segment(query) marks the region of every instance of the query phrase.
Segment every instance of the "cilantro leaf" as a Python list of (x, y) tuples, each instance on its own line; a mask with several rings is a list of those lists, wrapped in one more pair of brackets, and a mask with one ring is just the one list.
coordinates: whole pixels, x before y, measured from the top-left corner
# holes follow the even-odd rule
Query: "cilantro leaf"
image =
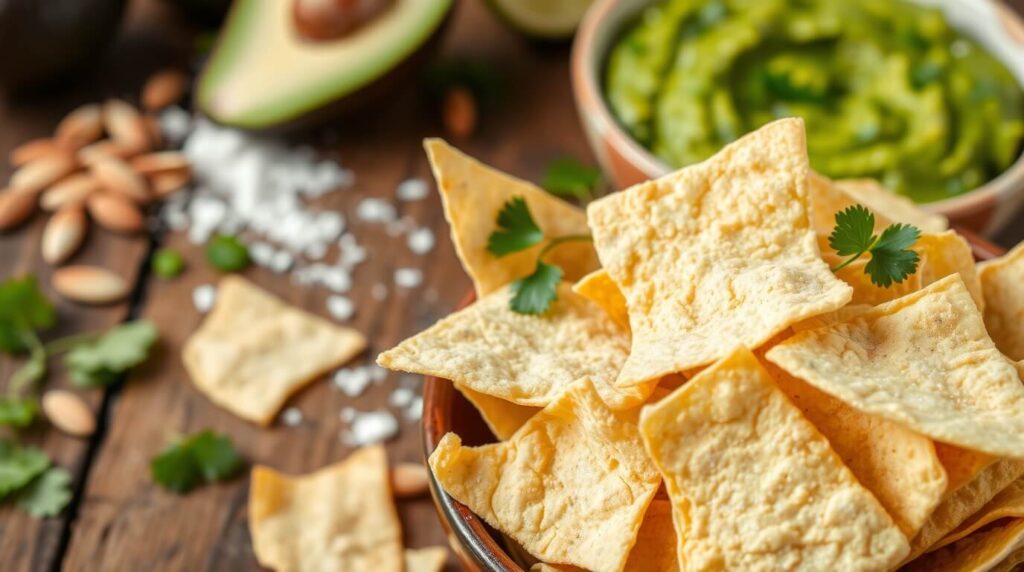
[(601, 183), (603, 179), (600, 170), (583, 164), (572, 158), (563, 158), (554, 161), (549, 164), (543, 180), (541, 186), (551, 193), (557, 196), (568, 196), (583, 199), (589, 198), (593, 192)]
[(171, 279), (176, 277), (183, 272), (185, 265), (182, 255), (178, 252), (169, 248), (161, 248), (154, 253), (151, 262), (151, 271), (158, 277), (162, 279)]
[(159, 334), (151, 322), (142, 320), (123, 324), (111, 329), (93, 341), (81, 343), (73, 347), (65, 357), (65, 364), (72, 379), (77, 385), (91, 387), (108, 385), (114, 382), (120, 374), (145, 360), (149, 350)]
[(56, 516), (65, 508), (72, 498), (71, 485), (72, 478), (68, 471), (60, 467), (51, 467), (36, 478), (19, 492), (16, 500), (17, 506), (34, 516), (39, 517)]
[(531, 215), (528, 205), (523, 197), (517, 195), (504, 204), (497, 217), (498, 230), (489, 236), (487, 249), (493, 254), (499, 257), (524, 250), (540, 243), (544, 238), (544, 234)]
[(913, 226), (902, 224), (895, 224), (886, 228), (870, 250), (872, 257), (865, 268), (873, 284), (883, 287), (888, 287), (893, 283), (902, 283), (904, 279), (916, 272), (919, 261), (919, 254), (909, 249), (917, 240), (920, 236), (920, 230)]
[(0, 500), (15, 491), (19, 490), (47, 469), (50, 465), (50, 460), (44, 452), (37, 448), (29, 446), (23, 447), (8, 441), (0, 441)]
[(223, 272), (233, 272), (242, 270), (250, 266), (250, 257), (247, 247), (235, 236), (218, 234), (211, 239), (207, 245), (205, 251), (207, 262), (215, 268)]
[(209, 483), (225, 480), (236, 474), (243, 466), (242, 459), (235, 450), (229, 438), (206, 430), (171, 444), (159, 455), (151, 460), (151, 473), (155, 482), (176, 493), (186, 493), (204, 481)]
[(859, 255), (867, 251), (875, 240), (873, 232), (875, 224), (874, 214), (865, 207), (857, 204), (835, 214), (836, 225), (829, 237), (829, 245), (838, 255), (843, 256)]
[(13, 397), (0, 398), (0, 426), (4, 426), (20, 428), (24, 428), (30, 425), (37, 416), (39, 409), (38, 401), (32, 397), (21, 398)]
[(54, 326), (56, 314), (52, 305), (39, 289), (35, 278), (30, 275), (22, 278), (11, 278), (0, 285), (0, 351), (11, 353), (22, 352), (28, 350), (28, 334)]
[(557, 287), (563, 277), (563, 272), (559, 267), (538, 261), (536, 269), (531, 275), (515, 281), (512, 285), (513, 296), (511, 300), (511, 309), (518, 313), (536, 315), (542, 314), (549, 308), (551, 303), (557, 298)]

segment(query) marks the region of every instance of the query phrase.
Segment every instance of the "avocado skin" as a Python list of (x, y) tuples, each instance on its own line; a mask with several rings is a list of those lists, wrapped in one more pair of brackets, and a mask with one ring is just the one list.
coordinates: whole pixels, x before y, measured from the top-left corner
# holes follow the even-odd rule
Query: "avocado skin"
[[(213, 122), (249, 132), (271, 135), (300, 136), (334, 124), (341, 119), (352, 117), (357, 113), (385, 106), (389, 103), (389, 96), (398, 90), (420, 81), (422, 71), (440, 47), (440, 41), (449, 25), (459, 0), (456, 0), (427, 40), (398, 65), (385, 72), (374, 80), (353, 92), (324, 105), (310, 109), (287, 120), (279, 123), (255, 128), (236, 125), (221, 121), (216, 115), (208, 112), (200, 98), (203, 89), (195, 89), (193, 97), (193, 108), (198, 110)], [(207, 81), (205, 68), (196, 81), (197, 87)], [(224, 25), (225, 29), (232, 25), (233, 13), (231, 9)]]
[(0, 85), (13, 90), (38, 87), (64, 80), (100, 58), (104, 49), (116, 36), (126, 4), (126, 0), (0, 0), (0, 52), (6, 55), (0, 59)]

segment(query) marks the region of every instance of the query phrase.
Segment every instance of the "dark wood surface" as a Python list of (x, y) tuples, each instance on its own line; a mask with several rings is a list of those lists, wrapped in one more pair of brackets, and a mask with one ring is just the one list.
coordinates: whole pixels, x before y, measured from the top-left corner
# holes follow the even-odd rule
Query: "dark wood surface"
[[(302, 426), (258, 428), (219, 409), (193, 388), (180, 362), (180, 347), (201, 319), (190, 301), (193, 287), (218, 280), (202, 258), (202, 252), (178, 232), (159, 241), (182, 252), (188, 261), (188, 272), (173, 281), (159, 281), (148, 275), (147, 256), (156, 243), (146, 238), (117, 236), (94, 228), (74, 262), (101, 264), (133, 280), (135, 292), (131, 302), (110, 307), (87, 308), (58, 300), (61, 332), (95, 331), (135, 315), (154, 320), (162, 338), (153, 358), (120, 385), (106, 391), (78, 391), (100, 416), (100, 430), (89, 440), (74, 439), (44, 426), (30, 431), (24, 439), (42, 447), (75, 475), (76, 500), (61, 517), (39, 520), (7, 507), (0, 509), (0, 570), (258, 570), (251, 548), (246, 515), (248, 476), (178, 497), (152, 484), (147, 464), (172, 435), (212, 428), (229, 434), (251, 464), (266, 464), (286, 472), (305, 473), (345, 458), (351, 450), (339, 440), (339, 410), (348, 404), (362, 411), (385, 407), (396, 376), (351, 400), (321, 380), (289, 401), (305, 414)], [(353, 214), (359, 200), (368, 196), (393, 198), (396, 183), (412, 175), (431, 180), (420, 142), (424, 136), (442, 135), (437, 109), (412, 88), (351, 123), (337, 125), (330, 148), (356, 176), (355, 188), (325, 196), (318, 205), (342, 211), (371, 255), (355, 272), (353, 297), (359, 309), (351, 324), (369, 338), (369, 348), (355, 363), (365, 363), (382, 350), (430, 324), (455, 306), (469, 287), (449, 244), (438, 198), (400, 205), (401, 212), (437, 233), (438, 246), (427, 256), (412, 255), (402, 240), (388, 237), (382, 228), (360, 225)], [(592, 160), (578, 123), (569, 85), (567, 46), (534, 46), (505, 29), (475, 0), (462, 0), (442, 44), (443, 55), (483, 59), (504, 77), (504, 102), (482, 113), (478, 133), (458, 146), (500, 168), (536, 181), (549, 160), (566, 155)], [(121, 36), (96, 72), (73, 87), (50, 95), (0, 101), (0, 157), (25, 140), (50, 133), (58, 120), (78, 103), (136, 93), (147, 74), (169, 64), (187, 62), (193, 33), (158, 0), (134, 0)], [(47, 289), (51, 270), (39, 259), (38, 246), (44, 218), (38, 215), (32, 223), (0, 237), (0, 279), (34, 272)], [(447, 544), (428, 497), (398, 503), (408, 547)], [(295, 286), (285, 277), (254, 268), (246, 276), (294, 304), (324, 315), (325, 290)], [(386, 302), (376, 302), (369, 294), (374, 283), (393, 285), (393, 269), (404, 266), (422, 267), (426, 282), (416, 290), (392, 291)], [(392, 462), (421, 460), (419, 427), (403, 421), (401, 435), (387, 445)], [(1019, 220), (998, 239), (1006, 246), (1024, 238), (1024, 225)], [(71, 387), (58, 366), (46, 380), (46, 388)], [(0, 360), (0, 379), (6, 380), (14, 365), (7, 358)], [(0, 164), (0, 178), (6, 180), (11, 168)]]

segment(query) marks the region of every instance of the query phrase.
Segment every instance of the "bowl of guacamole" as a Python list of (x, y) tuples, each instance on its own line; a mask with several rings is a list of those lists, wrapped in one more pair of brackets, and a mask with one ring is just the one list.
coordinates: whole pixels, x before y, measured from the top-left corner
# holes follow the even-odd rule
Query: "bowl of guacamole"
[(596, 3), (582, 25), (574, 49), (574, 84), (584, 123), (600, 158), (615, 182), (630, 183), (704, 160), (729, 142), (777, 118), (797, 116), (805, 119), (811, 168), (834, 179), (875, 179), (891, 190), (954, 219), (973, 217), (980, 223), (972, 226), (986, 230), (1020, 201), (1024, 173), (1019, 160), (1024, 142), (1024, 27), (1016, 15), (997, 2), (986, 0), (604, 0)]

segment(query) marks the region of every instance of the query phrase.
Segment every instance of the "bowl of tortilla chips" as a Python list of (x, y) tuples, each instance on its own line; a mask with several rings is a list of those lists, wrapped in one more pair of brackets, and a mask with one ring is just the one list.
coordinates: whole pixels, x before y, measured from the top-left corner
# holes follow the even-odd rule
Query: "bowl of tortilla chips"
[(866, 184), (848, 187), (815, 174), (809, 168), (802, 120), (784, 118), (746, 135), (704, 162), (577, 207), (476, 161), (437, 139), (425, 142), (457, 251), (475, 289), (462, 308), (377, 357), (382, 367), (425, 375), (424, 440), (438, 512), (465, 567), (483, 570), (669, 570), (714, 569), (915, 570), (1012, 569), (1024, 554), (1024, 245), (1000, 257), (998, 249), (947, 228), (947, 221)]

